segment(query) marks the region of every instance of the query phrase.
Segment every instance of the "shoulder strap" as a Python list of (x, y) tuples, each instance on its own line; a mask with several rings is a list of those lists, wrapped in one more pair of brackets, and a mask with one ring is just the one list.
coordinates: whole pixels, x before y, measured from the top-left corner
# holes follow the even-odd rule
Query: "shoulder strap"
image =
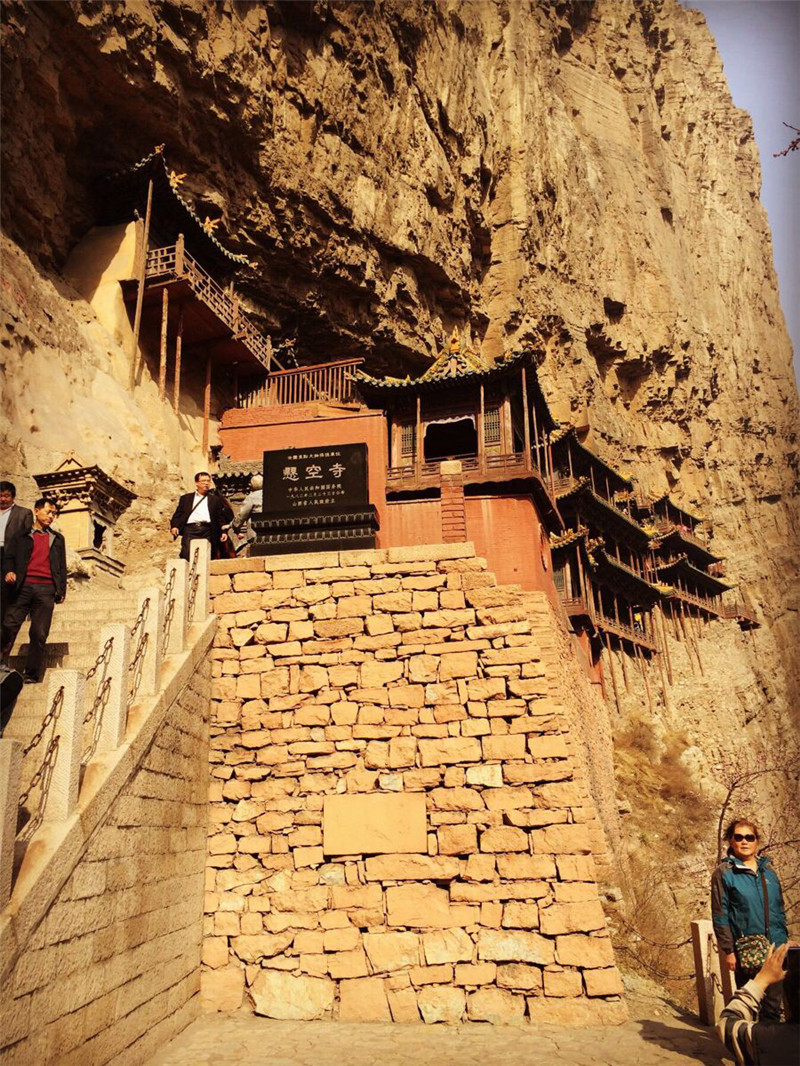
[(207, 496), (200, 498), (194, 505), (191, 510), (187, 518), (186, 523), (187, 525), (192, 515), (195, 511), (202, 503), (204, 499), (207, 499)]
[(763, 868), (760, 871), (760, 878), (764, 900), (765, 916), (765, 932), (767, 940), (770, 940), (769, 900), (768, 897), (768, 887)]

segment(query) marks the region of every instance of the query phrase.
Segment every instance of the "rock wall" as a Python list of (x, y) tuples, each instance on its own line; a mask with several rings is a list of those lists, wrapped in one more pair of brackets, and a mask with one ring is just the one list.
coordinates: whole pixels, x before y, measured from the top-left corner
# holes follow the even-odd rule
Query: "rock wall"
[(536, 638), (515, 593), (498, 586), (467, 544), (214, 562), (211, 592), (219, 623), (213, 656), (212, 771), (203, 996), (211, 1009), (235, 1009), (246, 993), (256, 1012), (275, 1018), (336, 1017), (343, 1020), (448, 1021), (615, 1023), (625, 1018), (619, 978), (596, 884), (590, 828), (603, 851), (597, 817), (570, 756), (565, 707), (550, 694)]
[(199, 1013), (199, 980), (207, 810), (207, 770), (210, 664), (201, 660), (189, 683), (171, 707), (150, 748), (94, 834), (81, 859), (47, 911), (3, 985), (0, 1019), (0, 1057), (5, 1066), (58, 1062), (60, 1066), (139, 1066)]

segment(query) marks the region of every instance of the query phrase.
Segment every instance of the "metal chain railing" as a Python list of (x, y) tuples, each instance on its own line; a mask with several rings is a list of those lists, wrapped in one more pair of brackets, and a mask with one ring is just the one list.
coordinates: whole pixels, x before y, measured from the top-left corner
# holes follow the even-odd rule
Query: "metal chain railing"
[[(27, 840), (42, 822), (44, 808), (53, 768), (61, 737), (51, 737), (41, 764), (31, 779), (27, 789), (20, 794), (17, 809), (24, 818), (27, 814), (27, 821), (23, 823), (18, 835), (18, 839)], [(37, 808), (32, 818), (27, 806), (32, 792), (38, 785), (42, 785)]]
[(98, 710), (107, 703), (112, 681), (112, 677), (106, 677), (98, 688), (92, 703), (86, 713), (83, 720), (84, 725), (91, 723), (97, 714)]
[(48, 726), (56, 721), (63, 705), (65, 691), (62, 685), (54, 695), (53, 700), (49, 709), (45, 715), (40, 728), (28, 744), (23, 748), (22, 757), (26, 757), (30, 752), (36, 748), (41, 741)]
[(109, 659), (111, 650), (115, 639), (111, 636), (105, 643), (103, 648), (92, 666), (87, 672), (85, 676), (87, 682), (92, 679), (100, 667)]
[(174, 589), (177, 572), (177, 569), (173, 568), (166, 584), (164, 592), (164, 600), (165, 606), (162, 627), (162, 637), (164, 648), (167, 645), (175, 609), (175, 602)]
[(193, 614), (200, 579), (199, 566), (200, 549), (199, 547), (191, 552), (191, 563), (188, 575), (187, 618), (191, 621)]
[(143, 602), (139, 613), (131, 630), (131, 646), (136, 645), (129, 664), (129, 672), (131, 679), (128, 695), (128, 707), (134, 699), (140, 683), (143, 658), (148, 644), (149, 634), (144, 632), (137, 638), (138, 631), (142, 628), (150, 607), (150, 600), (148, 596)]

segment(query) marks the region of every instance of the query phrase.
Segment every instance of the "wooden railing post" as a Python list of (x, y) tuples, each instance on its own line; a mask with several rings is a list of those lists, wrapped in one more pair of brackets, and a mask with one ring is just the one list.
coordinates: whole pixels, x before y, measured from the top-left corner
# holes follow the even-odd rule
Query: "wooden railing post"
[(10, 897), (18, 816), (22, 759), (22, 746), (20, 742), (12, 739), (0, 739), (0, 803), (2, 803), (2, 815), (0, 819), (0, 910), (4, 907)]
[(184, 272), (184, 262), (185, 248), (184, 235), (180, 233), (176, 242), (175, 263), (175, 272), (178, 277), (182, 276)]
[(79, 789), (86, 680), (80, 671), (67, 669), (48, 671), (48, 707), (52, 703), (61, 687), (64, 691), (54, 736), (58, 736), (58, 744), (49, 781), (43, 795), (42, 818), (47, 821), (65, 821), (73, 812), (77, 804)]
[(115, 751), (124, 740), (127, 722), (130, 651), (130, 631), (128, 626), (116, 623), (103, 626), (100, 631), (100, 647), (104, 646), (109, 639), (113, 641), (103, 677), (98, 678), (98, 684), (102, 685), (108, 679), (108, 690), (102, 715), (99, 738), (97, 746), (97, 751)]

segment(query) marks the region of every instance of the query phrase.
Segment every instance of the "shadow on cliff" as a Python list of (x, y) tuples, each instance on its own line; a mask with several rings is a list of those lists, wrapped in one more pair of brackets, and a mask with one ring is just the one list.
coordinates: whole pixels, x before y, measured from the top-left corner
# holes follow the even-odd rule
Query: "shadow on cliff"
[(637, 1019), (641, 1037), (645, 1041), (681, 1055), (687, 1060), (692, 1060), (705, 1066), (716, 1066), (730, 1059), (723, 1046), (716, 1037), (713, 1030), (702, 1024), (694, 1014), (681, 1010), (676, 1017), (684, 1024), (679, 1026), (652, 1019)]

